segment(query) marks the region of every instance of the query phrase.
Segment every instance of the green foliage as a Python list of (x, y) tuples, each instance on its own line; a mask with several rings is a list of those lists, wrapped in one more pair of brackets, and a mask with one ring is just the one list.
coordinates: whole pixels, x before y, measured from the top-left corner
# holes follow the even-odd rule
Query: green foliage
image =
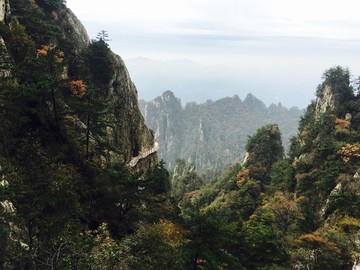
[[(78, 117), (85, 125), (85, 127), (80, 134), (77, 126), (69, 126), (68, 134), (72, 136), (76, 140), (85, 145), (85, 159), (89, 161), (94, 157), (94, 153), (96, 149), (94, 144), (95, 140), (98, 144), (105, 143), (103, 138), (106, 136), (106, 128), (112, 126), (112, 122), (108, 121), (108, 116), (110, 112), (109, 101), (104, 97), (99, 88), (85, 85), (82, 81), (73, 81), (68, 83), (70, 90), (66, 88), (68, 92), (67, 95), (69, 95), (71, 90), (71, 97), (68, 101), (68, 103), (71, 107), (71, 111), (68, 112), (68, 115), (74, 115), (74, 117)], [(111, 149), (111, 146), (107, 143), (107, 147)], [(79, 86), (77, 82), (81, 82)], [(112, 150), (116, 151), (116, 149), (112, 149)]]
[(277, 190), (280, 190), (290, 192), (294, 192), (295, 190), (296, 183), (295, 178), (295, 171), (292, 165), (290, 164), (291, 160), (289, 159), (286, 159), (275, 162), (273, 165), (270, 172), (271, 182), (268, 188), (268, 192), (272, 193), (273, 192)]
[(140, 224), (135, 233), (126, 237), (120, 244), (119, 264), (117, 269), (133, 269), (146, 270), (151, 269), (155, 270), (160, 269), (186, 269), (184, 263), (179, 255), (181, 251), (183, 229), (177, 225), (167, 220), (162, 220), (158, 223), (154, 224)]
[(172, 188), (171, 192), (173, 199), (174, 197), (175, 202), (179, 203), (183, 198), (185, 194), (196, 190), (200, 188), (203, 184), (203, 180), (197, 175), (195, 166), (193, 164), (187, 165), (184, 160), (177, 160), (177, 163), (173, 173), (171, 183), (172, 181)]
[(226, 224), (224, 220), (214, 211), (208, 211), (200, 212), (196, 205), (193, 205), (187, 209), (187, 214), (185, 220), (186, 227), (189, 231), (187, 238), (190, 240), (187, 245), (186, 249), (188, 256), (188, 268), (193, 269), (217, 269), (221, 268), (238, 269), (242, 269), (241, 262), (238, 257), (238, 251), (237, 246), (240, 239), (239, 229), (236, 225), (230, 224)]
[(336, 93), (336, 105), (335, 112), (337, 116), (344, 116), (347, 112), (346, 108), (348, 101), (353, 100), (355, 96), (354, 95), (354, 90), (350, 83), (350, 71), (346, 68), (340, 66), (336, 66), (329, 69), (324, 72), (323, 77), (324, 81), (322, 85), (317, 92), (317, 96), (321, 97), (322, 95), (321, 89), (323, 89), (326, 84), (330, 85), (333, 93)]
[(88, 65), (93, 82), (96, 86), (102, 88), (100, 89), (106, 88), (109, 84), (114, 75), (113, 60), (111, 55), (111, 51), (108, 45), (104, 39), (100, 38), (99, 40), (93, 40), (90, 44), (87, 53)]
[(58, 11), (60, 8), (66, 1), (62, 0), (37, 0), (38, 5), (44, 9), (44, 10), (49, 12), (50, 11)]
[(274, 215), (268, 209), (263, 209), (256, 212), (251, 217), (249, 221), (245, 223), (245, 227), (244, 231), (246, 248), (245, 251), (247, 254), (248, 262), (247, 260), (248, 269), (258, 269), (258, 267), (264, 267), (273, 264), (283, 266), (289, 265), (289, 257), (283, 246), (279, 230), (276, 225)]
[[(12, 10), (14, 14), (13, 15), (17, 16), (19, 22), (25, 27), (27, 32), (30, 36), (32, 40), (34, 40), (37, 45), (52, 44), (57, 44), (57, 41), (62, 39), (62, 33), (61, 28), (59, 24), (50, 13), (46, 14), (39, 9), (38, 8), (29, 6), (26, 2), (18, 5), (18, 8)], [(40, 0), (45, 2), (54, 3), (58, 1), (46, 0)], [(13, 2), (18, 2), (17, 0)]]
[[(2, 23), (0, 25), (0, 35), (4, 40), (12, 59), (15, 63), (17, 65), (23, 64), (26, 58), (34, 55), (35, 49), (35, 44), (33, 40), (29, 36), (26, 31), (24, 26), (19, 24), (14, 23), (8, 26)], [(3, 57), (1, 61), (5, 60)], [(16, 72), (16, 68), (14, 71)]]
[(272, 165), (277, 161), (282, 159), (284, 154), (282, 144), (281, 137), (279, 129), (277, 125), (268, 125), (258, 129), (254, 135), (250, 137), (246, 145), (246, 149), (249, 154), (248, 160), (245, 166), (250, 170), (250, 177), (257, 180), (261, 182), (265, 185), (269, 184), (270, 180), (270, 170)]

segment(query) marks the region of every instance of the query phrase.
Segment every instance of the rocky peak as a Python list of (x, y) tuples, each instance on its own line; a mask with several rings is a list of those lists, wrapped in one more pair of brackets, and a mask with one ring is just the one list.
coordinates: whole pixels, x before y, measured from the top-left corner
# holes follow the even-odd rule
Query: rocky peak
[(354, 90), (350, 82), (350, 73), (348, 69), (337, 66), (325, 71), (323, 75), (324, 81), (320, 86), (319, 84), (316, 95), (315, 110), (315, 119), (319, 119), (320, 116), (325, 113), (330, 111), (338, 117), (343, 117), (347, 112), (346, 106), (349, 101), (355, 98), (354, 94)]
[(180, 99), (176, 98), (173, 92), (169, 90), (167, 90), (159, 97), (154, 100), (154, 103), (162, 104), (164, 106), (176, 109), (176, 110), (180, 109), (181, 111), (181, 107), (182, 107)]
[(316, 119), (320, 117), (321, 115), (330, 110), (334, 110), (335, 108), (335, 97), (332, 90), (331, 85), (327, 84), (325, 84), (322, 89), (321, 94), (317, 96), (316, 100), (315, 111), (315, 117)]
[(244, 105), (248, 106), (246, 107), (251, 107), (259, 109), (266, 109), (266, 105), (260, 100), (250, 93), (249, 93), (244, 100)]

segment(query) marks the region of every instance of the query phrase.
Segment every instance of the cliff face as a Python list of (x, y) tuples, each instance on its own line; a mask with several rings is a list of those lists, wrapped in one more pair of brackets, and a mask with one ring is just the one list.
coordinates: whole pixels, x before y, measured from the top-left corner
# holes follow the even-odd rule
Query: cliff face
[(335, 97), (333, 93), (332, 94), (331, 86), (329, 85), (324, 85), (321, 95), (320, 95), (316, 98), (315, 117), (320, 117), (320, 116), (328, 111), (334, 110), (335, 106)]
[[(35, 45), (36, 49), (48, 43), (56, 46), (64, 52), (66, 61), (62, 77), (69, 81), (87, 78), (87, 82), (93, 80), (92, 76), (85, 75), (88, 69), (93, 69), (93, 75), (102, 72), (100, 66), (98, 71), (93, 67), (88, 67), (87, 51), (91, 43), (91, 41), (84, 27), (71, 10), (58, 1), (46, 1), (39, 6), (32, 1), (14, 1), (14, 10), (10, 6), (8, 0), (0, 0), (0, 20), (10, 27), (8, 29), (14, 29), (15, 25), (24, 24), (29, 31), (33, 28), (37, 33), (29, 32), (29, 36), (34, 35)], [(110, 52), (111, 66), (111, 79), (102, 88), (105, 95), (101, 96), (108, 101), (108, 109), (106, 118), (112, 123), (103, 128), (106, 134), (102, 136), (106, 143), (110, 148), (109, 149), (103, 148), (99, 154), (108, 161), (106, 162), (117, 161), (129, 163), (131, 159), (154, 147), (154, 138), (150, 131), (146, 126), (138, 107), (137, 90), (131, 79), (126, 67), (120, 56)], [(139, 170), (146, 171), (152, 167), (157, 161), (156, 154), (152, 154), (146, 158), (141, 159), (136, 166)], [(35, 20), (27, 19), (27, 16), (33, 16), (30, 11), (43, 20), (49, 28), (44, 27), (40, 30)], [(4, 50), (14, 42), (11, 38), (7, 37), (4, 43)], [(68, 100), (64, 99), (58, 103), (65, 103), (65, 107)], [(86, 130), (86, 124), (82, 118), (83, 123), (77, 125), (82, 125)], [(112, 151), (112, 149), (118, 149), (119, 151)]]
[(210, 176), (219, 172), (227, 166), (237, 162), (241, 163), (243, 159), (246, 140), (256, 129), (266, 124), (278, 123), (282, 132), (283, 142), (287, 147), (290, 137), (296, 134), (298, 121), (302, 112), (296, 108), (288, 109), (280, 105), (272, 105), (267, 108), (263, 102), (250, 94), (243, 101), (237, 96), (225, 98), (215, 101), (208, 101), (203, 104), (189, 103), (183, 108), (179, 99), (170, 91), (166, 91), (163, 95), (147, 103), (143, 101), (141, 106), (147, 124), (154, 132), (156, 138), (160, 144), (159, 156), (167, 163), (170, 168), (174, 168), (177, 157), (189, 162), (193, 162), (199, 172)]
[(70, 9), (64, 7), (60, 10), (59, 14), (60, 22), (62, 26), (63, 29), (67, 29), (64, 32), (66, 36), (66, 40), (73, 41), (73, 47), (79, 52), (84, 49), (89, 45), (90, 41), (89, 37), (85, 28), (75, 15)]
[[(133, 158), (138, 156), (142, 153), (147, 151), (153, 148), (155, 144), (154, 137), (150, 130), (146, 126), (142, 115), (138, 106), (137, 91), (135, 86), (131, 80), (129, 74), (123, 61), (120, 56), (114, 55), (113, 56), (116, 62), (115, 75), (112, 82), (110, 90), (110, 95), (111, 105), (114, 109), (112, 118), (113, 117), (116, 123), (114, 126), (107, 129), (107, 135), (110, 141), (117, 147), (123, 148), (123, 154), (124, 160), (128, 163)], [(156, 155), (152, 155), (144, 159), (141, 159), (139, 166), (144, 170), (156, 161)]]

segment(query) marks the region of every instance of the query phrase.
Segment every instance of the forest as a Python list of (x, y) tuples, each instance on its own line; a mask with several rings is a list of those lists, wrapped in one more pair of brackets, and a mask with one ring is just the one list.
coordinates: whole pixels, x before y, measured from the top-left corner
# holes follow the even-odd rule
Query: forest
[(142, 125), (143, 120), (137, 105), (136, 95), (118, 57), (110, 51), (107, 31), (101, 31), (92, 41), (69, 39), (69, 35), (81, 33), (63, 0), (5, 0), (10, 9), (0, 24), (0, 269), (83, 269), (102, 270), (111, 269), (134, 270), (182, 269), (315, 270), (351, 269), (354, 261), (359, 255), (360, 215), (360, 80), (354, 80), (349, 70), (341, 66), (330, 67), (324, 71), (314, 99), (307, 108), (299, 123), (298, 132), (290, 141), (290, 149), (284, 150), (280, 130), (276, 123), (261, 126), (246, 142), (247, 159), (242, 163), (231, 164), (220, 176), (205, 184), (194, 165), (179, 159), (173, 171), (167, 171), (164, 161), (158, 161), (154, 152), (131, 167), (129, 161), (154, 145), (154, 135)]

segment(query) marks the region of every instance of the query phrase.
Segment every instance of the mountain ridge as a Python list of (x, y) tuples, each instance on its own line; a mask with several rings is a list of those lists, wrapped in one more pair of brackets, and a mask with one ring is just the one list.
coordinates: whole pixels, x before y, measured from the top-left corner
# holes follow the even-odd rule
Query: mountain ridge
[(253, 95), (249, 93), (243, 101), (236, 95), (213, 101), (209, 100), (203, 103), (189, 102), (183, 106), (180, 99), (176, 97), (172, 91), (168, 90), (160, 96), (149, 102), (139, 100), (140, 108), (147, 124), (153, 131), (156, 139), (160, 144), (159, 156), (168, 164), (169, 168), (173, 168), (177, 158), (184, 159), (190, 163), (194, 163), (200, 173), (211, 175), (215, 172), (219, 172), (231, 163), (242, 162), (244, 155), (244, 148), (246, 140), (257, 128), (263, 125), (278, 122), (283, 135), (285, 145), (289, 145), (289, 139), (297, 133), (297, 122), (300, 118), (302, 112), (295, 107), (288, 109), (280, 104), (267, 106)]

